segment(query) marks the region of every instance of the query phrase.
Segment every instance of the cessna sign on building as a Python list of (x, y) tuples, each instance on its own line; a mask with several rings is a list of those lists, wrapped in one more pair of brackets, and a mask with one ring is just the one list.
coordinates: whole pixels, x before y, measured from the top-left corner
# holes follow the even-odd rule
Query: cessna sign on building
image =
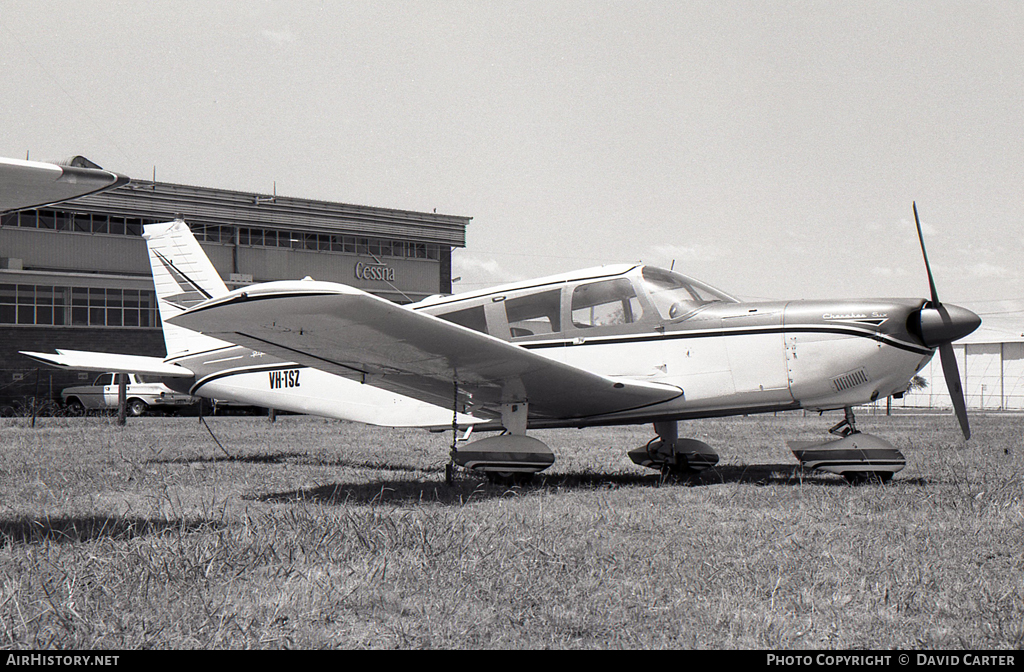
[(371, 281), (395, 282), (395, 268), (382, 264), (365, 264), (362, 262), (357, 262), (355, 269), (355, 276), (357, 279)]

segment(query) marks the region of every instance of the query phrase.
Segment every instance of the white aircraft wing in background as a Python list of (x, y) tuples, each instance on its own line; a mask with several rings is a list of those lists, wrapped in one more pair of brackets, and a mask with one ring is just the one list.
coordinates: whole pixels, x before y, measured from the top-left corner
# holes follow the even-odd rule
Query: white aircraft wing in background
[(103, 169), (66, 166), (43, 162), (18, 160), (0, 157), (0, 212), (38, 207), (84, 196), (93, 193), (121, 186), (129, 182), (129, 178)]
[(347, 285), (306, 280), (270, 283), (241, 289), (198, 305), (169, 321), (174, 324), (304, 365), (357, 380), (436, 405), (451, 408), (457, 383), (460, 404), (466, 404), (470, 413), (499, 416), (502, 404), (529, 404), (531, 418), (585, 418), (641, 408), (680, 397), (683, 390), (672, 385), (608, 377), (571, 366), (501, 340), (424, 313), (406, 308)]
[(194, 373), (190, 370), (176, 365), (165, 363), (164, 358), (144, 356), (58, 349), (55, 354), (22, 351), (21, 353), (33, 359), (58, 368), (83, 371), (137, 373), (161, 377), (194, 378)]

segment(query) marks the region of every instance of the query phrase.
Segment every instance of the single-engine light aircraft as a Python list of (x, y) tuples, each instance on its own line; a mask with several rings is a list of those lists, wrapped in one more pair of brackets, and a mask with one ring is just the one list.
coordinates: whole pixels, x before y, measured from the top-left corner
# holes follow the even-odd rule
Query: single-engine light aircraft
[(840, 438), (814, 443), (790, 443), (801, 465), (840, 474), (851, 480), (887, 479), (905, 466), (904, 456), (885, 439), (857, 432), (852, 407), (906, 392), (911, 379), (938, 350), (963, 434), (969, 438), (968, 420), (951, 343), (978, 328), (981, 319), (966, 309), (939, 302), (925, 253), (932, 298), (744, 302), (683, 274), (647, 265), (606, 266), (400, 306), (348, 285), (310, 280), (267, 282), (229, 292), (183, 220), (144, 227), (168, 352), (164, 359), (70, 351), (23, 354), (56, 366), (103, 371), (129, 371), (167, 377), (167, 384), (190, 394), (373, 424), (459, 431), (499, 431), (499, 435), (453, 445), (448, 479), (456, 465), (505, 478), (532, 474), (550, 466), (556, 457), (549, 447), (527, 434), (528, 429), (652, 423), (657, 437), (627, 454), (637, 464), (667, 472), (686, 473), (716, 465), (719, 457), (707, 443), (678, 437), (679, 420), (802, 409), (817, 411), (845, 409), (845, 419), (829, 431)]
[[(311, 280), (266, 282), (229, 291), (183, 220), (144, 227), (167, 351), (165, 358), (65, 350), (22, 353), (50, 365), (80, 370), (146, 374), (161, 377), (170, 387), (193, 395), (379, 425), (464, 430), (462, 448), (454, 440), (448, 478), (457, 465), (501, 477), (536, 474), (554, 463), (554, 451), (528, 433), (528, 429), (652, 423), (657, 437), (628, 453), (634, 463), (666, 472), (685, 473), (714, 466), (720, 458), (707, 443), (678, 437), (679, 420), (803, 409), (818, 411), (844, 409), (845, 419), (829, 430), (837, 440), (789, 443), (801, 465), (844, 475), (848, 480), (887, 479), (905, 466), (905, 457), (886, 440), (857, 431), (853, 407), (906, 392), (913, 376), (939, 351), (944, 375), (964, 438), (971, 435), (952, 343), (974, 331), (982, 322), (972, 311), (938, 301), (915, 203), (913, 207), (931, 298), (743, 302), (688, 276), (644, 264), (608, 266), (399, 305), (347, 285)], [(50, 203), (126, 183), (114, 173), (3, 159), (0, 163), (0, 211)], [(465, 442), (474, 431), (499, 430), (499, 435)], [(67, 184), (83, 183), (70, 194)]]

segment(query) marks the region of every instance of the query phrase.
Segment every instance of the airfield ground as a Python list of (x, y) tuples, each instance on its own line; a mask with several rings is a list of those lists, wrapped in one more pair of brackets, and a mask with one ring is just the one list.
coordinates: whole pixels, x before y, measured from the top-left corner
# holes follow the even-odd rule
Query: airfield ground
[(648, 426), (536, 432), (559, 456), (555, 466), (527, 487), (503, 487), (466, 474), (452, 488), (443, 484), (450, 434), (386, 430), (302, 416), (209, 418), (224, 452), (196, 418), (140, 417), (121, 427), (107, 417), (0, 420), (0, 646), (7, 648), (148, 648), (395, 647), (472, 648), (720, 648), (1019, 649), (1024, 643), (1024, 416), (972, 415), (974, 438), (965, 445), (951, 416), (858, 416), (860, 429), (886, 437), (907, 456), (907, 467), (888, 485), (851, 486), (836, 475), (801, 472), (785, 445), (786, 439), (818, 439), (837, 418), (790, 414), (682, 423), (680, 434), (708, 441), (721, 454), (721, 464), (690, 484), (669, 483), (630, 462), (625, 452), (653, 437)]

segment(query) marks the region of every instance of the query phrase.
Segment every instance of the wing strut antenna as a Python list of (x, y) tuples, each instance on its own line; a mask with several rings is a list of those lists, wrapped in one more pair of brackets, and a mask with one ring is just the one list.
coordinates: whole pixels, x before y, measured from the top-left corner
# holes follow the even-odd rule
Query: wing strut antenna
[(458, 438), (458, 424), (457, 420), (458, 412), (458, 384), (457, 379), (453, 379), (453, 407), (452, 430), (452, 443), (450, 453), (450, 460), (445, 469), (446, 484), (450, 486), (454, 485), (454, 477), (456, 461)]
[(233, 459), (233, 457), (222, 444), (206, 421), (203, 415), (203, 405), (205, 400), (200, 399), (198, 406), (198, 415), (199, 421), (207, 430), (214, 441), (220, 449), (229, 459)]
[[(415, 301), (394, 284), (385, 278), (383, 281), (390, 286), (393, 290), (402, 295), (405, 299), (411, 303)], [(384, 264), (382, 260), (371, 252), (368, 252), (377, 264), (383, 266)], [(457, 381), (455, 381), (456, 387), (456, 397), (457, 395)]]
[(450, 460), (446, 467), (446, 484), (450, 486), (454, 485), (454, 478), (457, 466), (458, 447), (459, 443), (465, 443), (469, 441), (474, 429), (474, 424), (467, 425), (463, 434), (459, 437), (458, 414), (458, 408), (459, 388), (457, 379), (453, 381), (453, 407), (452, 430), (452, 442), (450, 452)]

